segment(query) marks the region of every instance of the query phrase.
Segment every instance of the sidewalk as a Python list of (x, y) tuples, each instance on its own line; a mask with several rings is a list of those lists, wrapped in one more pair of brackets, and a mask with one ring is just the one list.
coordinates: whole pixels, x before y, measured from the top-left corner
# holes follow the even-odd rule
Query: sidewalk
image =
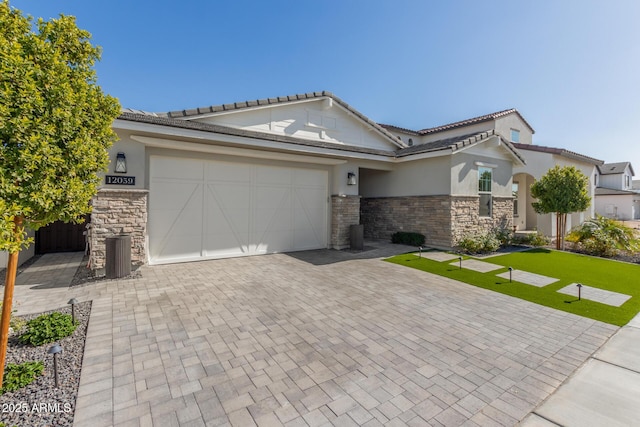
[(567, 427), (612, 426), (628, 426), (637, 425), (640, 417), (640, 314), (615, 334), (580, 368), (563, 384), (529, 415), (520, 425), (526, 427), (562, 426)]
[(18, 315), (22, 315), (42, 312), (65, 306), (70, 298), (70, 291), (69, 287), (83, 258), (83, 252), (67, 252), (65, 253), (54, 253), (42, 255), (38, 260), (28, 267), (20, 274), (16, 278), (13, 307)]

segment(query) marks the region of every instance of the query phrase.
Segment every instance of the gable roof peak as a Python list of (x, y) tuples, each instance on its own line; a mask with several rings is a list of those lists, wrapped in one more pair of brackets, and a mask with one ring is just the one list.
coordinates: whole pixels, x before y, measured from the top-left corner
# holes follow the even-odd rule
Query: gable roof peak
[(512, 114), (517, 114), (518, 116), (533, 133), (535, 133), (535, 131), (519, 112), (516, 108), (511, 108), (509, 109), (503, 110), (484, 115), (471, 118), (451, 123), (430, 128), (426, 128), (418, 131), (418, 133), (423, 135), (436, 133), (460, 127), (497, 119)]
[(599, 166), (599, 170), (601, 175), (616, 174), (624, 173), (625, 169), (629, 167), (631, 174), (635, 176), (631, 163), (627, 161), (627, 162), (606, 163)]

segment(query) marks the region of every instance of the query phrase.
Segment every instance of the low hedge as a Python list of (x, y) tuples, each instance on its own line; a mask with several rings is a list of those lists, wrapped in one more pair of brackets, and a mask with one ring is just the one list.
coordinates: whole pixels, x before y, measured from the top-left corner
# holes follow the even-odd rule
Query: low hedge
[(399, 244), (403, 244), (413, 246), (420, 246), (424, 245), (426, 239), (424, 235), (416, 232), (397, 232), (392, 235), (391, 239), (392, 243)]

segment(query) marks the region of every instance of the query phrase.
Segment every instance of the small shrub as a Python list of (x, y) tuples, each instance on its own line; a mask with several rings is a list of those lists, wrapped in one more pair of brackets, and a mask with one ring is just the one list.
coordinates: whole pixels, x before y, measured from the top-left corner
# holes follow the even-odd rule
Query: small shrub
[(43, 362), (40, 361), (36, 362), (25, 362), (21, 364), (7, 364), (5, 369), (3, 385), (0, 390), (0, 394), (5, 394), (3, 393), (17, 390), (33, 382), (37, 376), (42, 375), (44, 368)]
[[(10, 328), (14, 331), (19, 331), (25, 326), (26, 322), (23, 318), (15, 316), (13, 315), (15, 314), (17, 310), (13, 309), (11, 314), (10, 321)], [(3, 302), (4, 301), (0, 301), (0, 311), (2, 310)], [(0, 427), (2, 427), (2, 425), (0, 425)]]
[(413, 246), (420, 246), (424, 245), (426, 239), (424, 235), (414, 232), (397, 232), (392, 235), (392, 243), (399, 244), (403, 244)]
[(509, 229), (500, 227), (502, 228), (495, 228), (492, 232), (495, 238), (500, 242), (500, 246), (504, 247), (509, 246), (514, 242), (514, 232)]
[(20, 342), (37, 346), (48, 343), (54, 342), (71, 335), (75, 330), (77, 326), (73, 321), (71, 315), (54, 312), (53, 313), (42, 315), (27, 322), (27, 331), (19, 337)]
[(459, 240), (457, 245), (460, 250), (466, 253), (473, 254), (489, 253), (498, 250), (501, 245), (494, 232), (487, 232), (489, 233), (471, 234), (465, 236)]
[(578, 227), (571, 231), (566, 240), (574, 243), (577, 248), (589, 254), (598, 256), (609, 257), (617, 255), (620, 250), (627, 251), (634, 251), (638, 249), (638, 240), (634, 230), (617, 221), (598, 215), (596, 217), (588, 220)]
[(550, 243), (550, 239), (541, 233), (537, 232), (534, 234), (528, 234), (514, 237), (513, 242), (515, 244), (527, 245), (530, 246), (539, 247), (548, 245)]

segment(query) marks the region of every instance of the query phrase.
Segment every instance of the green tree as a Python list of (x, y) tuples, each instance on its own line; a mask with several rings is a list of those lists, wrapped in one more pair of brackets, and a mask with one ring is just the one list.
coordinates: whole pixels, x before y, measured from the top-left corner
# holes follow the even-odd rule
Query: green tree
[(111, 126), (121, 109), (116, 98), (105, 95), (97, 84), (94, 64), (100, 59), (101, 49), (90, 43), (90, 33), (77, 27), (74, 17), (62, 15), (57, 19), (35, 21), (9, 5), (8, 0), (4, 0), (0, 5), (0, 206), (2, 213), (0, 220), (0, 250), (9, 251), (1, 324), (0, 384), (4, 370), (10, 313), (19, 251), (32, 243), (26, 238), (25, 227), (36, 229), (57, 220), (79, 222), (90, 209), (89, 202), (96, 192), (99, 181), (97, 172), (105, 169), (108, 164), (108, 149), (116, 138)]
[(531, 195), (538, 200), (532, 203), (534, 209), (538, 214), (556, 213), (556, 228), (557, 232), (556, 249), (563, 249), (567, 214), (586, 210), (589, 206), (591, 199), (588, 192), (589, 178), (572, 165), (563, 167), (555, 166), (546, 173), (541, 179), (534, 182), (531, 187)]

